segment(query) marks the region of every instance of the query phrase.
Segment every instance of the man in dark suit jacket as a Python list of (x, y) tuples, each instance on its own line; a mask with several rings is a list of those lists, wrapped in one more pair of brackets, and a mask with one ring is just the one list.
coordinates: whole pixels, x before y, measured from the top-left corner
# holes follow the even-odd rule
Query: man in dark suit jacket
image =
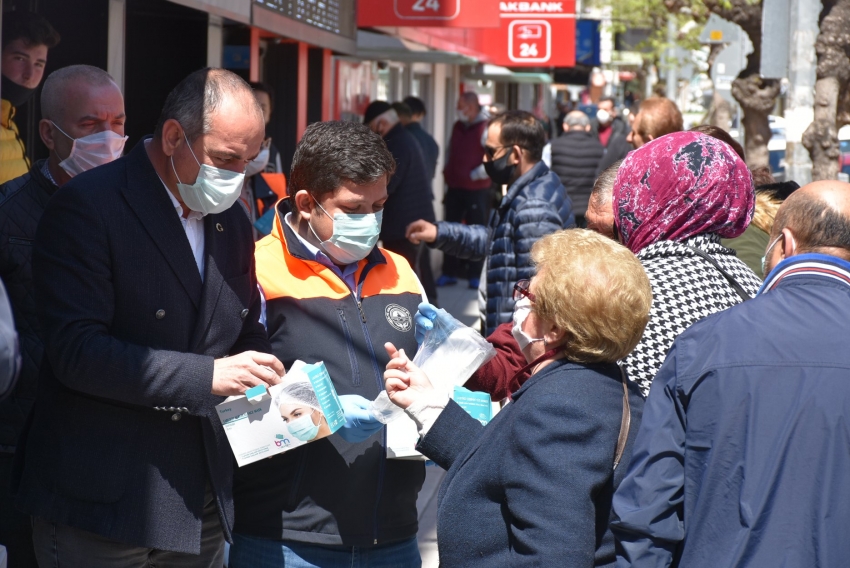
[(55, 193), (44, 212), (35, 241), (33, 273), (45, 348), (37, 398), (19, 444), (12, 481), (17, 506), (33, 516), (35, 550), (41, 566), (56, 565), (80, 567), (220, 566), (233, 521), (232, 485), (233, 457), (214, 405), (255, 385), (277, 383), (284, 368), (273, 355), (260, 320), (261, 303), (253, 265), (253, 241), (246, 215), (231, 206), (238, 197), (245, 166), (258, 154), (264, 133), (262, 113), (248, 85), (231, 72), (206, 68), (185, 78), (168, 97), (153, 138), (142, 140), (126, 157), (79, 175)]
[(439, 146), (432, 136), (422, 127), (422, 121), (425, 117), (426, 113), (426, 109), (422, 100), (416, 97), (408, 96), (402, 101), (411, 110), (409, 120), (405, 121), (405, 117), (400, 114), (398, 115), (407, 130), (416, 138), (420, 145), (430, 181), (434, 178), (440, 150)]

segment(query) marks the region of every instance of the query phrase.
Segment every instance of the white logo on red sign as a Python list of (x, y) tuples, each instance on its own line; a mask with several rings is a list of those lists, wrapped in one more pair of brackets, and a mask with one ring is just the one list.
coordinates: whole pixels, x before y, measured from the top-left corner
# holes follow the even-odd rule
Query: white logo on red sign
[(550, 23), (545, 20), (514, 20), (509, 24), (508, 33), (508, 55), (511, 61), (519, 63), (544, 63), (550, 60), (551, 54), (551, 44), (552, 36)]

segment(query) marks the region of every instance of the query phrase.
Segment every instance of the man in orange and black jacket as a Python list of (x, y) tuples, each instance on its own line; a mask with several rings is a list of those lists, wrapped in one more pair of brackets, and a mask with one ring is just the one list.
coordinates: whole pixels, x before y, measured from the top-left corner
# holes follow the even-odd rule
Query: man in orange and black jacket
[[(374, 400), (383, 388), (383, 373), (389, 358), (383, 346), (388, 341), (414, 355), (417, 347), (412, 317), (423, 298), (421, 284), (404, 257), (376, 247), (387, 193), (387, 185), (396, 165), (383, 140), (364, 126), (347, 121), (311, 124), (297, 148), (290, 173), (290, 202), (293, 212), (283, 216), (279, 203), (272, 233), (256, 246), (256, 270), (265, 301), (264, 318), (274, 354), (288, 367), (296, 358), (309, 363), (324, 361), (338, 394), (364, 396), (360, 424), (286, 453), (238, 469), (234, 487), (236, 526), (230, 561), (231, 568), (279, 566), (281, 557), (289, 565), (351, 566), (353, 557), (370, 566), (417, 567), (421, 564), (416, 540), (417, 524), (416, 498), (426, 475), (422, 461), (387, 459), (386, 430), (368, 413), (366, 401)], [(358, 421), (357, 412), (346, 409), (347, 421)]]

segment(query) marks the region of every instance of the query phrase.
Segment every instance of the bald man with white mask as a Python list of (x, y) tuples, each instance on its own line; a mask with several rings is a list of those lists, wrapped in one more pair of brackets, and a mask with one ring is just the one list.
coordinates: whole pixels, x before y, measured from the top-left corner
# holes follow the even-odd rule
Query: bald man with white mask
[(125, 140), (124, 131), (125, 114), (123, 96), (110, 75), (101, 69), (86, 65), (74, 65), (54, 71), (45, 81), (41, 96), (42, 119), (39, 124), (39, 133), (50, 154), (46, 160), (37, 161), (29, 172), (0, 186), (0, 275), (7, 288), (21, 347), (23, 365), (18, 384), (9, 398), (0, 403), (0, 542), (8, 547), (10, 556), (17, 566), (34, 566), (30, 518), (12, 507), (8, 490), (12, 459), (25, 419), (33, 405), (43, 350), (33, 288), (31, 264), (36, 228), (46, 205), (58, 188), (86, 169), (115, 160), (122, 154)]

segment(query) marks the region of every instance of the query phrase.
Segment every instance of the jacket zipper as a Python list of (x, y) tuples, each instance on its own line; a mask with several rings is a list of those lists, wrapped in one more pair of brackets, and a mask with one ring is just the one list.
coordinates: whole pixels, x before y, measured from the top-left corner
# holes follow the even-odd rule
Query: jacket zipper
[(345, 337), (352, 373), (352, 384), (355, 386), (360, 386), (361, 382), (361, 378), (351, 332), (346, 319), (344, 309), (342, 308), (337, 308), (339, 320)]
[[(362, 303), (360, 299), (362, 292), (362, 286), (371, 267), (367, 265), (364, 269), (359, 280), (356, 293), (352, 291), (352, 295), (355, 301), (361, 316), (361, 323), (365, 339), (369, 352), (379, 391), (384, 390), (383, 379), (383, 375), (380, 370), (377, 363), (377, 359), (371, 337), (367, 326), (365, 314), (362, 308)], [(378, 482), (373, 519), (373, 544), (378, 545), (378, 537), (379, 525), (378, 521), (379, 513), (379, 507), (383, 490), (383, 484), (385, 472), (387, 436), (386, 428), (383, 428), (382, 459), (380, 463), (378, 475)]]

